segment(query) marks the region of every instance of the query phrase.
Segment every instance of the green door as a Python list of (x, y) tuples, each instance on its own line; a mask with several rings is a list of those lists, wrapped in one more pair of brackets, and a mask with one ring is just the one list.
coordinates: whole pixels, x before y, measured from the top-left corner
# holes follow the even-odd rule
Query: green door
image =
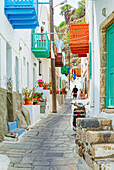
[(106, 107), (109, 108), (114, 108), (114, 24), (112, 24), (107, 30), (107, 79), (106, 94)]

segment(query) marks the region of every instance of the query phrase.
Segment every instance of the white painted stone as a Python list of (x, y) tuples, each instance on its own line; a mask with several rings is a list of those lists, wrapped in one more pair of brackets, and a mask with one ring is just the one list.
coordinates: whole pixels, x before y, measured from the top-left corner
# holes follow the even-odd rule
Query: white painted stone
[(10, 159), (5, 155), (0, 154), (0, 170), (7, 170), (10, 162)]
[(114, 144), (97, 144), (95, 145), (92, 146), (93, 153), (94, 151), (94, 156), (97, 158), (102, 157), (102, 158), (106, 157), (110, 158), (111, 155), (114, 155)]
[(101, 169), (106, 170), (114, 170), (114, 162), (111, 162), (105, 165), (103, 165), (105, 164), (101, 165)]
[(29, 111), (30, 117), (31, 125), (34, 125), (39, 119), (40, 121), (40, 105), (24, 105), (25, 108)]

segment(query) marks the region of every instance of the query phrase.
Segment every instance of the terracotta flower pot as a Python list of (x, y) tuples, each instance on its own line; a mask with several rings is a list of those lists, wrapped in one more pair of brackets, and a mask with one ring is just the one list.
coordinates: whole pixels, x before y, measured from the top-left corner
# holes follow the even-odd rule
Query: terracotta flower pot
[(40, 83), (39, 82), (39, 87), (42, 87), (44, 85)]
[(57, 94), (59, 94), (58, 90), (56, 93)]
[(43, 90), (48, 90), (48, 86), (43, 88), (45, 89)]
[(23, 105), (32, 105), (32, 100), (25, 100), (25, 104)]
[(81, 99), (86, 99), (86, 95), (84, 94), (80, 94)]
[(40, 98), (37, 98), (37, 101), (40, 101)]

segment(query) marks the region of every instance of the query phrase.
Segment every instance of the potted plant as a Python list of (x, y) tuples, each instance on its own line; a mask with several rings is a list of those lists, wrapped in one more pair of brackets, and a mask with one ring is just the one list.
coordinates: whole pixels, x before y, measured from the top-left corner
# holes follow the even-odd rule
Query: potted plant
[(44, 90), (48, 90), (49, 86), (49, 84), (45, 82), (43, 85), (44, 89)]
[(60, 94), (67, 94), (67, 92), (65, 88), (63, 88), (60, 90)]
[(49, 84), (50, 94), (52, 94), (52, 83), (50, 82)]
[(37, 101), (41, 101), (40, 100), (42, 97), (43, 93), (39, 93), (37, 92), (33, 94), (33, 98), (37, 100)]
[(81, 99), (85, 99), (86, 98), (85, 89), (86, 88), (82, 88), (81, 91), (80, 95)]
[(52, 94), (52, 89), (50, 89), (50, 94)]
[(39, 101), (35, 99), (33, 99), (33, 105), (38, 105), (39, 103)]
[(56, 91), (56, 94), (59, 94), (59, 91)]
[(39, 87), (43, 87), (44, 81), (40, 79), (36, 81), (38, 82), (36, 83), (38, 83)]
[(26, 88), (22, 90), (22, 93), (24, 97), (25, 105), (32, 105), (32, 90), (31, 89), (29, 90)]

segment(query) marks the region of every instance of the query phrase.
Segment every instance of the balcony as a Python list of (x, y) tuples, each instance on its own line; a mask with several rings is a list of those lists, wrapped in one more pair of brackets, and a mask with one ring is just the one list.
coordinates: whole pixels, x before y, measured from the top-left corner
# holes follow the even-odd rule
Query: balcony
[(38, 25), (39, 27), (38, 20), (38, 0), (5, 0), (5, 4), (4, 11), (7, 18), (11, 25), (12, 25), (13, 29), (35, 29)]
[(46, 33), (35, 33), (33, 29), (32, 31), (31, 38), (32, 43), (31, 41), (31, 50), (37, 59), (38, 58), (49, 58), (49, 41), (48, 37)]
[(87, 54), (78, 54), (78, 57), (87, 57)]
[(71, 52), (74, 54), (84, 54), (89, 53), (89, 24), (71, 24), (70, 22), (70, 38), (71, 40), (69, 44), (70, 46)]
[(81, 69), (76, 69), (76, 77), (81, 77)]
[(65, 74), (65, 75), (69, 74), (69, 65), (64, 65), (66, 66), (61, 67), (61, 74)]
[(55, 57), (55, 67), (63, 67), (64, 63), (64, 59), (62, 53), (57, 53), (57, 55)]

